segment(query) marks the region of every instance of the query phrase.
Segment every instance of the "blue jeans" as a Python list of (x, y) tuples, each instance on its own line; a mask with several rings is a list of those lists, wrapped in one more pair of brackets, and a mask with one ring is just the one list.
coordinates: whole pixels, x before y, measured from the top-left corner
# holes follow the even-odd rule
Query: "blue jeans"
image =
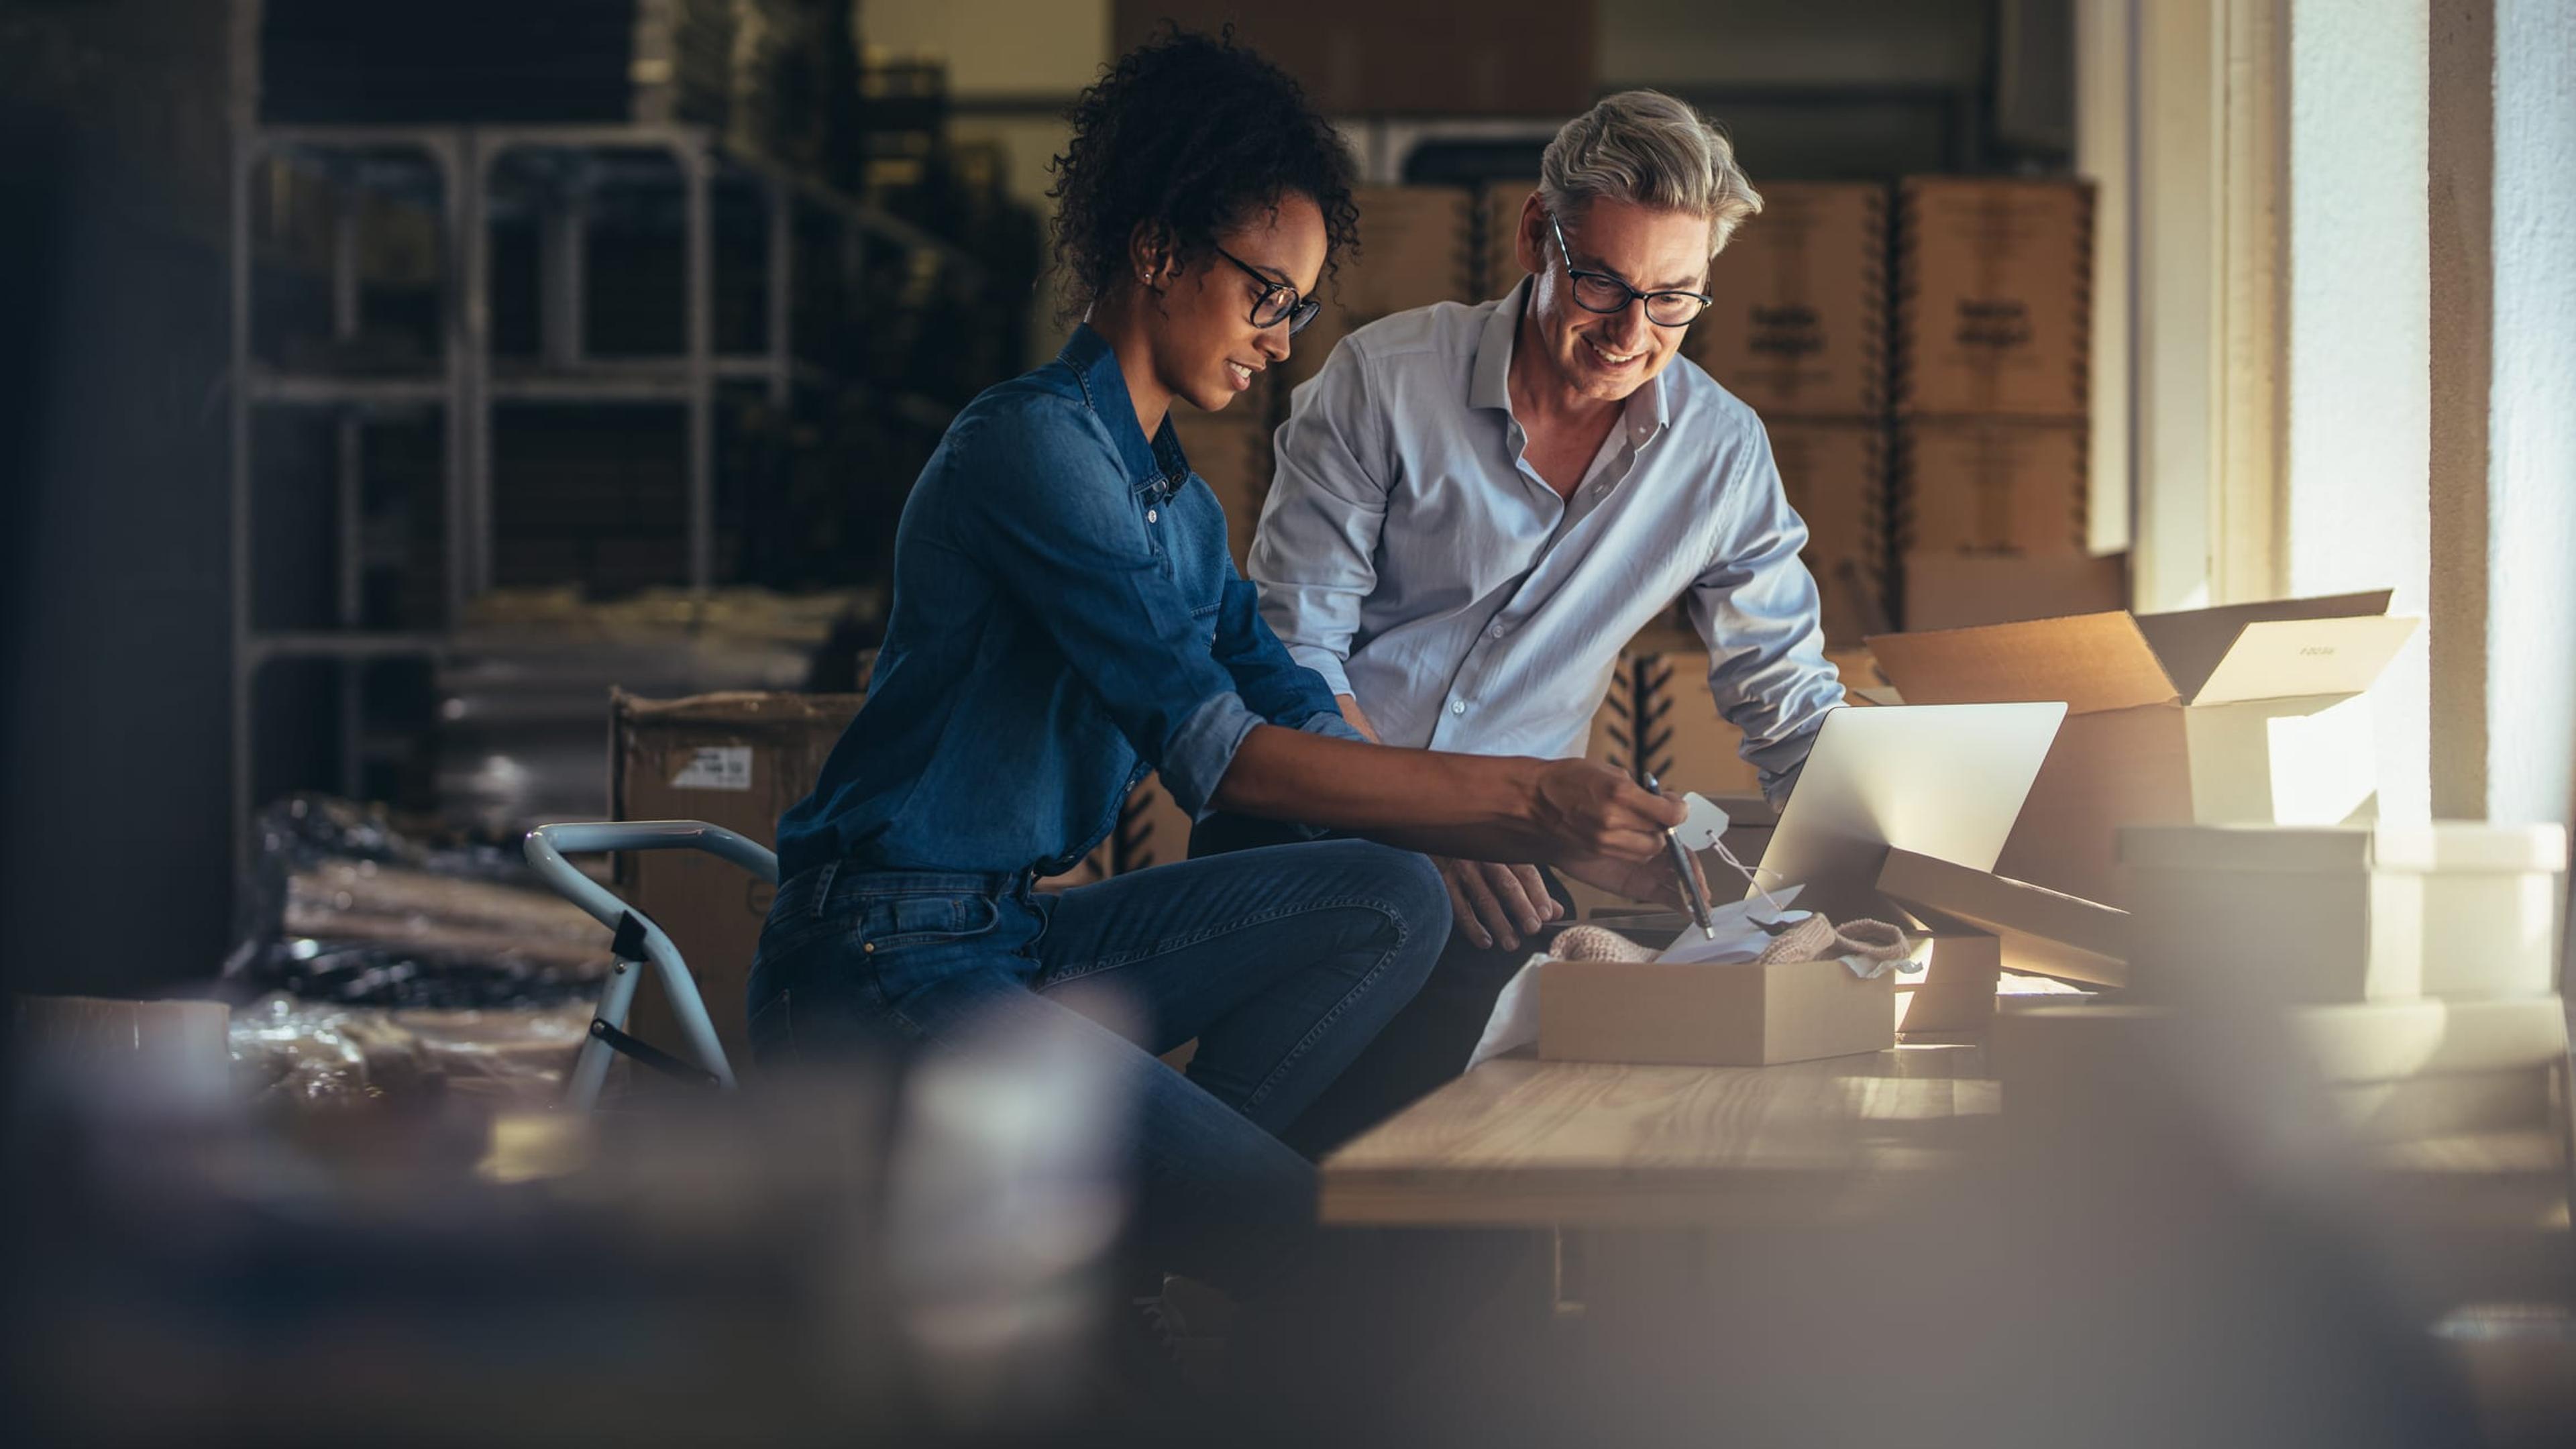
[[(1314, 1101), (1421, 986), (1449, 933), (1450, 913), (1442, 881), (1425, 857), (1358, 840), (1291, 844), (1159, 867), (1058, 894), (1032, 892), (1025, 877), (877, 871), (831, 862), (791, 877), (775, 896), (750, 980), (751, 1046), (763, 1064), (857, 1055), (888, 1046), (931, 1046), (986, 1024), (1047, 1032), (1088, 1058), (1134, 1113), (1124, 1137), (1137, 1178), (1136, 1236), (1161, 1266), (1255, 1296), (1298, 1267), (1315, 1227), (1316, 1172), (1276, 1136)], [(1200, 1043), (1184, 1077), (1156, 1057), (1194, 1038)]]

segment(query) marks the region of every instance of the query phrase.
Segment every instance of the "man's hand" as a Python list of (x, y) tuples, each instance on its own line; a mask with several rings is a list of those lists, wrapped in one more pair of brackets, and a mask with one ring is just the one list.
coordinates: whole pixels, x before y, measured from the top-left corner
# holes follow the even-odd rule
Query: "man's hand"
[(1595, 761), (1569, 759), (1548, 762), (1537, 776), (1530, 812), (1533, 823), (1559, 846), (1546, 856), (1553, 861), (1597, 857), (1612, 861), (1638, 863), (1660, 859), (1665, 849), (1666, 832), (1686, 819), (1687, 807), (1679, 800), (1646, 791), (1623, 772)]
[(1517, 950), (1525, 937), (1565, 914), (1560, 903), (1548, 892), (1540, 872), (1533, 866), (1492, 863), (1438, 856), (1432, 857), (1448, 888), (1456, 927), (1477, 947)]

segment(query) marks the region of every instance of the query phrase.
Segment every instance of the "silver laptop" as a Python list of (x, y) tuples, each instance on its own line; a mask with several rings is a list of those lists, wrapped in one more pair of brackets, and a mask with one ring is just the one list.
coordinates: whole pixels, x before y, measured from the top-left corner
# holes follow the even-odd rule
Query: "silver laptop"
[(1829, 713), (1758, 868), (1762, 887), (1805, 886), (1795, 905), (1842, 920), (1884, 911), (1874, 883), (1891, 846), (1983, 871), (1993, 868), (2067, 711), (2063, 702), (1845, 707)]

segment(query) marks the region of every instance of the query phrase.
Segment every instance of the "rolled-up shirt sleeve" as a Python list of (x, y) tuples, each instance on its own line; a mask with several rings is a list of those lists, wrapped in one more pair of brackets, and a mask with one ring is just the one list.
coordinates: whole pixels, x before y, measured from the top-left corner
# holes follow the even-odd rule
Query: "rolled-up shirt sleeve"
[(1710, 657), (1708, 684), (1719, 713), (1743, 733), (1740, 756), (1756, 767), (1764, 796), (1777, 806), (1792, 790), (1826, 714), (1841, 705), (1844, 692), (1834, 665), (1824, 657), (1817, 585), (1798, 556), (1808, 537), (1806, 526), (1787, 502), (1768, 440), (1756, 432), (1757, 445), (1743, 451), (1727, 491), (1733, 503), (1711, 562), (1695, 580), (1688, 596), (1688, 611)]
[(1360, 624), (1362, 605), (1377, 584), (1374, 561), (1392, 484), (1381, 410), (1370, 405), (1365, 388), (1366, 355), (1360, 347), (1345, 339), (1313, 380), (1296, 389), (1290, 416), (1277, 433), (1274, 478), (1245, 570), (1259, 586), (1261, 614), (1293, 660), (1319, 675), (1333, 694), (1352, 693), (1345, 666)]
[(959, 491), (965, 502), (954, 547), (986, 564), (999, 587), (1019, 600), (1052, 638), (1140, 757), (1156, 768), (1174, 799), (1193, 815), (1203, 812), (1244, 738), (1262, 721), (1240, 695), (1234, 678), (1198, 638), (1190, 604), (1164, 570), (1131, 495), (1133, 487), (1080, 402), (1066, 402), (1059, 413), (996, 415), (948, 441), (973, 486)]

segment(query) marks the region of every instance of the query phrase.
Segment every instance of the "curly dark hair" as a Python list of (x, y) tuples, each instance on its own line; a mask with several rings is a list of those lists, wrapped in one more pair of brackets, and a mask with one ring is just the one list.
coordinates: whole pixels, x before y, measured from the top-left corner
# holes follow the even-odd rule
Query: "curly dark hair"
[(1127, 267), (1127, 248), (1139, 222), (1160, 222), (1171, 230), (1177, 260), (1185, 264), (1204, 254), (1217, 232), (1295, 192), (1315, 200), (1326, 226), (1328, 277), (1339, 254), (1356, 249), (1355, 166), (1346, 146), (1293, 79), (1253, 50), (1235, 44), (1230, 26), (1214, 36), (1188, 32), (1167, 21), (1163, 33), (1117, 60), (1066, 112), (1074, 134), (1066, 151), (1051, 161), (1054, 250), (1068, 280), (1067, 316), (1075, 316), (1114, 289)]

